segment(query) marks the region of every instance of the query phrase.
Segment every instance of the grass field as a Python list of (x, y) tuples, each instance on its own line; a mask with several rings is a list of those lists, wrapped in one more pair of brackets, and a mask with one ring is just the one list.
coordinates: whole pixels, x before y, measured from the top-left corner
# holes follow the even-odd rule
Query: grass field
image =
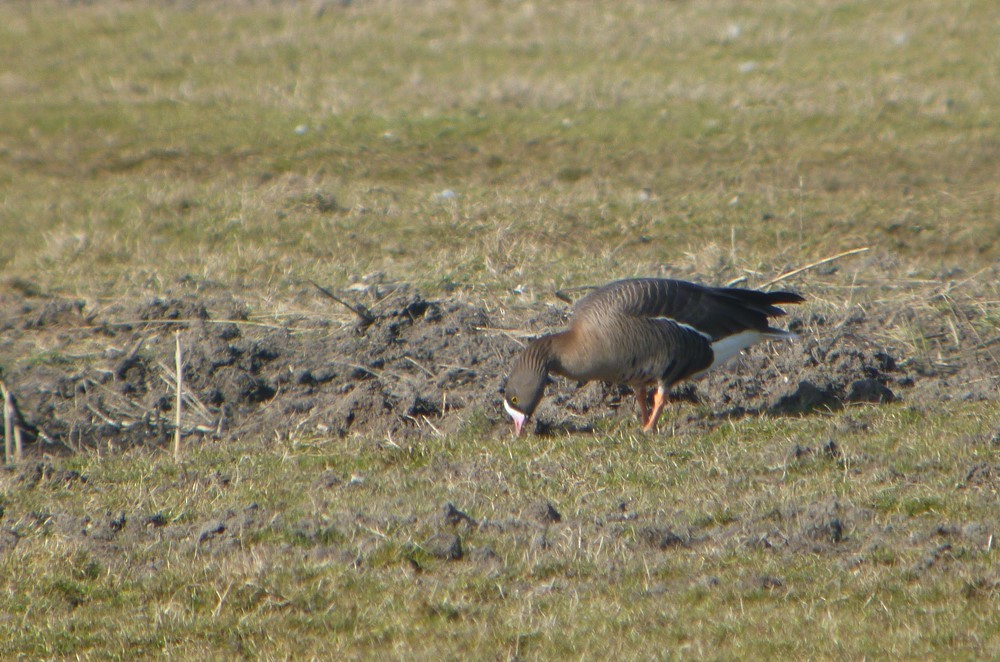
[[(102, 330), (70, 342), (67, 326), (26, 323), (23, 305), (77, 300), (101, 316), (166, 293), (206, 299), (223, 291), (247, 303), (250, 323), (293, 326), (303, 319), (351, 323), (350, 314), (318, 297), (310, 279), (340, 292), (358, 283), (407, 282), (432, 298), (469, 303), (514, 326), (556, 301), (551, 292), (636, 275), (671, 275), (760, 287), (791, 270), (855, 249), (866, 249), (778, 281), (807, 295), (803, 327), (820, 335), (843, 328), (892, 353), (919, 384), (894, 403), (845, 406), (798, 416), (748, 416), (647, 438), (627, 415), (598, 419), (594, 432), (513, 438), (495, 409), (466, 407), (440, 435), (279, 433), (263, 424), (236, 437), (189, 442), (180, 464), (156, 445), (110, 449), (110, 441), (0, 469), (0, 657), (6, 658), (610, 658), (1000, 658), (1000, 578), (994, 537), (1000, 528), (1000, 99), (999, 4), (991, 0), (851, 2), (626, 1), (604, 6), (570, 2), (16, 2), (0, 4), (0, 378), (15, 392), (27, 371), (82, 372), (106, 359)], [(498, 389), (500, 373), (480, 376), (482, 392)]]

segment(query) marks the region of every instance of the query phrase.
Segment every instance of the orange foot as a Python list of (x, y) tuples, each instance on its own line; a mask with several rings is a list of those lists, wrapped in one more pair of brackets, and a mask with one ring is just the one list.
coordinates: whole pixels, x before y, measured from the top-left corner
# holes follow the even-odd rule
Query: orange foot
[(666, 391), (662, 386), (658, 386), (653, 397), (653, 408), (646, 419), (643, 428), (643, 432), (655, 431), (660, 416), (666, 402)]
[(645, 386), (638, 386), (633, 389), (639, 407), (640, 415), (640, 420), (644, 425), (648, 419), (649, 412), (648, 401), (648, 392)]

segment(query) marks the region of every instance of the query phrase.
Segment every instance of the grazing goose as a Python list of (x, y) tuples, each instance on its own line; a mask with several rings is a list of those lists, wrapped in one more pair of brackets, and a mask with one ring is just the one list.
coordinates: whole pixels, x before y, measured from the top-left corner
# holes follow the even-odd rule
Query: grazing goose
[[(776, 304), (795, 304), (805, 299), (793, 292), (766, 292), (736, 288), (715, 288), (677, 280), (647, 278), (616, 281), (595, 290), (576, 303), (568, 330), (534, 339), (515, 360), (504, 391), (504, 407), (513, 419), (518, 436), (540, 402), (549, 372), (582, 382), (595, 380), (632, 386), (637, 399), (644, 431), (654, 430), (665, 403), (667, 390), (684, 379), (696, 378), (764, 339), (794, 339), (794, 333), (770, 327), (767, 319), (785, 314)], [(654, 385), (653, 405), (650, 411), (646, 393)]]

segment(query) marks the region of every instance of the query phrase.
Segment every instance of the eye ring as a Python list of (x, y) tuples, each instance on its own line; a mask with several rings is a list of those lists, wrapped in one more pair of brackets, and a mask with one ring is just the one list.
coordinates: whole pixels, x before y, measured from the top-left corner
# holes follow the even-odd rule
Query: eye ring
[(512, 396), (509, 401), (511, 405), (515, 405), (514, 406), (518, 405), (519, 400), (516, 396)]

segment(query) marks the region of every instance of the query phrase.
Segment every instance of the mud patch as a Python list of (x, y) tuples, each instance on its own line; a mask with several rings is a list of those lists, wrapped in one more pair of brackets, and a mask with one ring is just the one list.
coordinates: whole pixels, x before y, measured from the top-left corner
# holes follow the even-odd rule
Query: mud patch
[[(499, 312), (456, 299), (430, 299), (404, 284), (371, 286), (343, 295), (358, 314), (347, 321), (342, 307), (325, 300), (301, 316), (266, 322), (241, 299), (204, 287), (192, 292), (95, 309), (78, 300), (56, 300), (21, 291), (0, 300), (2, 377), (16, 403), (15, 420), (30, 451), (165, 444), (173, 437), (176, 398), (174, 364), (177, 340), (182, 348), (185, 394), (182, 427), (185, 437), (273, 439), (290, 435), (346, 435), (358, 432), (398, 438), (455, 432), (473, 420), (480, 429), (508, 429), (500, 404), (500, 390), (512, 356), (523, 346), (519, 338), (561, 327), (568, 308), (547, 306)], [(888, 308), (877, 315), (853, 309), (836, 318), (812, 313), (806, 306), (791, 310), (787, 322), (800, 333), (801, 341), (756, 349), (726, 369), (676, 391), (675, 400), (699, 400), (712, 414), (698, 415), (675, 405), (674, 430), (708, 428), (727, 418), (764, 413), (777, 416), (798, 415), (860, 403), (887, 403), (918, 393), (921, 398), (994, 399), (1000, 367), (990, 351), (977, 351), (972, 336), (960, 360), (938, 368), (871, 339), (902, 311)], [(595, 421), (625, 407), (620, 415), (633, 416), (634, 402), (627, 388), (594, 384), (582, 387), (557, 379), (536, 416), (537, 433), (591, 432)]]

